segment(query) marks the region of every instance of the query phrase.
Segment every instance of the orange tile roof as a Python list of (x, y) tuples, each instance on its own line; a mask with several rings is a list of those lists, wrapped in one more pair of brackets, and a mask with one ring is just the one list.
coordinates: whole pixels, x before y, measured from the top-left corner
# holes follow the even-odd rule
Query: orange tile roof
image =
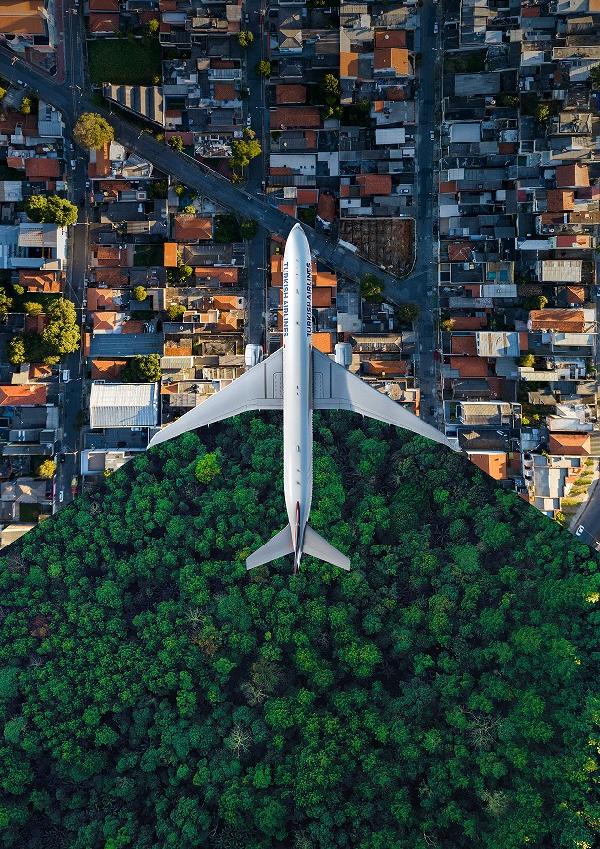
[(376, 31), (374, 44), (375, 48), (406, 48), (407, 40), (407, 35), (405, 30), (391, 29), (382, 30)]
[(569, 211), (574, 209), (574, 190), (568, 190), (557, 189), (547, 191), (547, 211), (553, 212), (564, 211)]
[(391, 377), (404, 375), (408, 374), (409, 368), (409, 362), (405, 360), (369, 360), (362, 363), (365, 374)]
[(454, 330), (476, 330), (485, 328), (487, 325), (487, 316), (469, 316), (451, 315), (450, 319), (454, 322), (453, 327)]
[(45, 35), (47, 31), (45, 21), (43, 16), (44, 4), (35, 0), (4, 0), (0, 4), (0, 32), (8, 34), (33, 35)]
[(108, 312), (89, 312), (92, 319), (92, 327), (94, 332), (101, 331), (99, 330), (113, 331), (118, 323), (118, 314), (113, 311)]
[(7, 166), (13, 169), (20, 170), (24, 170), (25, 166), (25, 158), (21, 156), (7, 156), (6, 159)]
[(579, 234), (558, 235), (556, 238), (556, 248), (590, 248), (592, 244), (590, 235), (581, 233)]
[(53, 272), (40, 272), (21, 270), (19, 272), (19, 283), (23, 286), (30, 292), (37, 292), (58, 293), (62, 291), (63, 281)]
[(296, 208), (295, 204), (287, 203), (289, 204), (278, 204), (277, 209), (284, 213), (293, 217), (296, 217), (297, 208)]
[(87, 291), (87, 308), (89, 312), (94, 312), (99, 309), (119, 310), (119, 305), (115, 300), (118, 293), (111, 289), (90, 287)]
[(164, 267), (177, 267), (178, 261), (178, 248), (177, 243), (173, 242), (165, 242), (163, 247), (164, 249), (164, 258), (163, 263)]
[(280, 84), (276, 86), (276, 102), (278, 105), (293, 104), (302, 104), (306, 103), (306, 86), (298, 84)]
[(128, 271), (124, 268), (117, 268), (102, 266), (98, 266), (94, 270), (96, 284), (105, 284), (112, 287), (119, 288), (128, 285), (129, 279)]
[(461, 378), (486, 378), (489, 374), (489, 368), (487, 362), (480, 357), (460, 356), (452, 356), (450, 359), (450, 365), (453, 370), (456, 370)]
[(450, 262), (467, 262), (470, 258), (474, 247), (469, 241), (459, 241), (457, 242), (450, 242), (448, 245), (448, 258)]
[(529, 314), (529, 325), (531, 330), (552, 330), (562, 332), (567, 332), (580, 333), (585, 331), (585, 322), (583, 310), (577, 309), (560, 309), (549, 308), (541, 310), (532, 310)]
[(356, 181), (360, 188), (360, 193), (361, 197), (379, 195), (390, 195), (392, 187), (392, 179), (390, 174), (361, 174), (356, 177)]
[(314, 308), (324, 308), (332, 306), (333, 301), (332, 298), (333, 292), (330, 287), (320, 286), (322, 287), (314, 287), (312, 293), (312, 304)]
[(340, 77), (345, 78), (356, 78), (358, 75), (359, 67), (358, 54), (351, 52), (340, 52)]
[(190, 241), (207, 241), (212, 239), (213, 229), (212, 218), (202, 218), (192, 214), (177, 214), (174, 219), (175, 224), (173, 236), (175, 240)]
[(457, 335), (453, 333), (451, 337), (451, 353), (464, 355), (477, 356), (476, 338), (474, 334), (470, 334), (466, 336)]
[(584, 304), (586, 299), (586, 290), (584, 286), (579, 286), (571, 285), (566, 287), (566, 293), (567, 301), (570, 303)]
[(556, 182), (557, 188), (580, 187), (586, 187), (590, 185), (589, 180), (589, 173), (587, 164), (573, 163), (573, 164), (558, 166), (556, 169)]
[(53, 159), (45, 157), (28, 157), (25, 162), (25, 171), (27, 178), (56, 178), (60, 176), (60, 162), (57, 158)]
[(97, 380), (101, 379), (108, 380), (113, 380), (118, 378), (122, 370), (127, 364), (127, 360), (92, 360), (91, 365), (91, 380)]
[(312, 345), (318, 350), (326, 354), (332, 353), (334, 349), (333, 334), (332, 332), (316, 332), (312, 334)]
[(455, 194), (458, 190), (458, 183), (455, 179), (451, 181), (440, 181), (439, 186), (439, 194)]
[(549, 435), (548, 448), (550, 454), (580, 455), (589, 455), (591, 452), (591, 439), (589, 433), (558, 433), (554, 432)]
[(317, 133), (313, 130), (305, 130), (303, 134), (305, 141), (306, 149), (316, 149), (317, 143)]
[(336, 201), (333, 195), (322, 192), (320, 191), (317, 208), (317, 214), (323, 221), (332, 222), (336, 220)]
[(468, 456), (471, 462), (494, 479), (501, 480), (507, 478), (507, 454), (503, 452), (484, 453), (468, 452)]
[(236, 93), (235, 86), (230, 83), (216, 82), (214, 88), (214, 99), (226, 101), (236, 99)]
[(373, 64), (374, 70), (382, 70), (393, 69), (397, 75), (402, 76), (410, 75), (412, 71), (409, 59), (409, 50), (395, 47), (386, 48), (375, 48), (374, 53), (374, 62)]
[(529, 337), (527, 331), (519, 331), (519, 350), (525, 352), (529, 350)]
[(108, 143), (101, 148), (96, 150), (94, 154), (95, 158), (95, 162), (90, 162), (88, 168), (88, 175), (91, 177), (106, 177), (110, 175), (111, 171), (110, 152), (110, 147)]
[(311, 128), (316, 129), (321, 127), (321, 117), (318, 107), (278, 107), (270, 109), (270, 126), (271, 130), (289, 129), (298, 128)]
[(212, 308), (224, 311), (235, 310), (239, 309), (239, 296), (235, 295), (219, 294), (213, 296), (212, 303)]
[(239, 278), (238, 268), (234, 267), (197, 267), (194, 269), (196, 277), (200, 280), (203, 278), (208, 279), (217, 279), (220, 283), (227, 284), (237, 283)]
[(27, 406), (42, 405), (47, 402), (47, 386), (44, 384), (25, 384), (21, 385), (0, 385), (0, 406)]
[(30, 366), (28, 375), (30, 380), (34, 381), (39, 379), (52, 378), (52, 367), (41, 364), (34, 364)]
[(90, 12), (119, 12), (119, 0), (89, 0), (88, 6)]
[(297, 205), (311, 204), (309, 205), (316, 204), (318, 200), (319, 194), (318, 190), (313, 188), (298, 188), (296, 198)]
[(112, 33), (117, 33), (119, 30), (119, 14), (101, 13), (90, 13), (88, 17), (89, 23), (89, 29), (91, 33), (101, 33), (105, 32)]
[(407, 99), (407, 93), (402, 87), (398, 86), (391, 86), (385, 89), (385, 98), (390, 101), (398, 102), (399, 101), (403, 101)]
[(313, 286), (315, 287), (324, 286), (336, 288), (337, 286), (337, 276), (335, 272), (331, 272), (315, 271), (315, 264), (313, 261)]

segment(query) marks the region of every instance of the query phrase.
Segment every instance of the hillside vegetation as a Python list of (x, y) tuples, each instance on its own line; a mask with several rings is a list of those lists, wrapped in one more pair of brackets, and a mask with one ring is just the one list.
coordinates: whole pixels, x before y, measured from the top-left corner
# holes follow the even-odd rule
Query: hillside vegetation
[(296, 577), (286, 561), (245, 574), (244, 557), (286, 524), (281, 481), (281, 427), (275, 420), (249, 416), (162, 445), (108, 478), (103, 493), (82, 497), (7, 550), (0, 560), (0, 700), (4, 729), (0, 755), (0, 835), (4, 846), (22, 849), (150, 849), (208, 847), (219, 849), (473, 849), (591, 849), (598, 844), (600, 813), (597, 794), (599, 631), (598, 563), (588, 548), (485, 477), (468, 460), (400, 432), (339, 413), (315, 420), (315, 495), (311, 523), (353, 560), (349, 575), (307, 557)]

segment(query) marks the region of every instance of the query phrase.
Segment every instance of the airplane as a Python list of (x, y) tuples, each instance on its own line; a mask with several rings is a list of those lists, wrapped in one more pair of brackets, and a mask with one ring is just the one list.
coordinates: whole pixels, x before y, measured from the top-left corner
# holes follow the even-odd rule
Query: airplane
[(191, 430), (253, 410), (281, 410), (283, 414), (284, 494), (289, 524), (246, 559), (246, 568), (251, 569), (293, 553), (294, 573), (298, 571), (303, 553), (347, 570), (351, 560), (319, 535), (308, 523), (311, 508), (313, 481), (313, 410), (348, 410), (425, 436), (449, 448), (454, 448), (443, 434), (349, 372), (346, 368), (312, 346), (312, 260), (308, 241), (300, 224), (295, 224), (287, 238), (283, 260), (283, 346), (230, 384), (160, 431), (150, 440), (149, 448)]

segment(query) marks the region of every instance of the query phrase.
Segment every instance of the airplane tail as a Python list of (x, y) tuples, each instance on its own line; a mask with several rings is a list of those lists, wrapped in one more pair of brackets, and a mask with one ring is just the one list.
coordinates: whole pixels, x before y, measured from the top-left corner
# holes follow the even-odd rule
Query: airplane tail
[(258, 566), (292, 553), (295, 555), (294, 564), (294, 572), (297, 570), (302, 553), (315, 557), (347, 571), (351, 568), (349, 558), (340, 552), (317, 533), (307, 524), (304, 531), (303, 549), (299, 552), (295, 552), (290, 526), (288, 525), (274, 537), (249, 556), (246, 561), (246, 568), (249, 570)]

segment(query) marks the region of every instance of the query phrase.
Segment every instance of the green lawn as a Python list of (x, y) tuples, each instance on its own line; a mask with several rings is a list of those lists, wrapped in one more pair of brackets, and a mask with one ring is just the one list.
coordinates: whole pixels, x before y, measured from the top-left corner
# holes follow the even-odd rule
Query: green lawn
[(89, 71), (92, 83), (97, 84), (108, 82), (118, 84), (153, 84), (153, 76), (161, 74), (161, 54), (160, 45), (157, 39), (146, 38), (132, 40), (126, 39), (88, 40)]

